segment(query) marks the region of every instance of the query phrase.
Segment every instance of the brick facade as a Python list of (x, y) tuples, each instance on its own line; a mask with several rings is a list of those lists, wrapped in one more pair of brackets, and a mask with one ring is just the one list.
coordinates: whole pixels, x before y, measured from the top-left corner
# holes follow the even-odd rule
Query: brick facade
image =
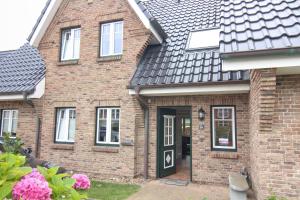
[[(228, 175), (232, 172), (239, 172), (244, 167), (249, 167), (249, 129), (248, 124), (249, 120), (248, 115), (248, 94), (241, 94), (239, 95), (220, 95), (198, 96), (164, 97), (154, 97), (149, 99), (151, 100), (150, 107), (150, 124), (149, 169), (149, 174), (152, 178), (156, 178), (157, 152), (157, 110), (158, 106), (191, 106), (192, 112), (192, 180), (196, 182), (205, 183), (228, 184)], [(211, 150), (211, 129), (210, 110), (212, 105), (236, 105), (237, 133), (237, 152), (217, 152)], [(207, 113), (204, 130), (199, 128), (198, 110), (202, 107)]]
[[(149, 42), (151, 35), (138, 18), (126, 1), (110, 0), (95, 0), (91, 1), (73, 0), (65, 0), (61, 6), (38, 47), (45, 60), (47, 68), (46, 79), (46, 87), (43, 114), (42, 141), (41, 157), (71, 169), (83, 172), (99, 178), (111, 178), (120, 176), (131, 177), (141, 173), (142, 168), (141, 164), (143, 159), (136, 147), (122, 145), (118, 147), (95, 146), (96, 107), (116, 106), (121, 108), (120, 131), (120, 141), (131, 140), (135, 143), (140, 140), (138, 131), (143, 131), (141, 127), (136, 127), (137, 122), (142, 116), (141, 108), (134, 96), (130, 96), (126, 87), (136, 68), (139, 57)], [(122, 58), (103, 61), (98, 59), (100, 22), (124, 19), (124, 46)], [(55, 111), (56, 107), (76, 107), (76, 133), (74, 145), (54, 144), (55, 123)], [(78, 64), (59, 63), (60, 41), (61, 28), (81, 26), (81, 37), (80, 58)]]
[[(33, 106), (29, 104), (24, 101), (6, 101), (0, 102), (0, 110), (10, 109), (14, 109), (18, 110), (18, 116), (17, 133), (17, 137), (20, 137), (24, 143), (24, 147), (26, 148), (30, 148), (33, 150), (33, 154), (35, 154), (36, 148), (36, 140), (38, 128), (38, 117), (40, 117), (41, 119), (42, 101), (40, 100), (36, 100), (33, 102)], [(1, 114), (2, 116), (2, 111)]]
[(272, 193), (292, 199), (298, 199), (300, 195), (299, 187), (299, 168), (300, 164), (299, 155), (299, 124), (300, 114), (299, 110), (300, 98), (299, 88), (300, 82), (300, 75), (288, 76), (276, 76), (276, 70), (272, 69), (266, 70), (254, 70), (251, 74), (250, 109), (250, 144), (251, 174), (254, 188), (257, 194), (258, 200), (263, 199)]

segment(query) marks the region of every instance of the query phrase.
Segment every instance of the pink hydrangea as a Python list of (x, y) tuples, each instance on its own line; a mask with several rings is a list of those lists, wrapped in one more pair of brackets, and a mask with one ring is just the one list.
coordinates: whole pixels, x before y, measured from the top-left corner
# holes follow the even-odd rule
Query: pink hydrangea
[(24, 178), (15, 185), (13, 189), (13, 199), (16, 200), (51, 200), (51, 197), (52, 191), (49, 187), (47, 182), (43, 180), (37, 179), (39, 178), (29, 177)]
[(84, 190), (89, 189), (91, 184), (89, 179), (86, 175), (82, 174), (75, 174), (71, 177), (76, 180), (75, 184), (74, 184), (73, 188), (78, 189)]
[(23, 177), (23, 179), (30, 178), (35, 178), (42, 181), (46, 181), (43, 175), (35, 168), (33, 168), (31, 173)]

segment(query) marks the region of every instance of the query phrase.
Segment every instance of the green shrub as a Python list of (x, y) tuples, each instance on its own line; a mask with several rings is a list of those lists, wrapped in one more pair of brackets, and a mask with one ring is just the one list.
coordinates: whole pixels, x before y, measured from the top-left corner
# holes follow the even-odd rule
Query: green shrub
[(3, 142), (3, 148), (6, 153), (8, 153), (19, 154), (22, 148), (22, 146), (25, 144), (20, 140), (22, 139), (15, 137), (17, 138), (12, 138), (11, 139), (10, 134), (6, 133), (4, 133)]
[(75, 179), (71, 178), (68, 174), (57, 174), (59, 167), (55, 167), (48, 169), (47, 169), (43, 167), (38, 167), (38, 171), (44, 176), (48, 183), (50, 188), (52, 189), (52, 199), (57, 200), (63, 199), (68, 200), (75, 200), (86, 199), (87, 197), (86, 193), (83, 191), (78, 191), (73, 188), (73, 186), (75, 183)]
[(266, 200), (287, 200), (287, 199), (283, 197), (279, 197), (274, 194), (272, 195), (269, 197), (268, 196)]
[(15, 155), (11, 153), (2, 153), (4, 154), (0, 154), (0, 199), (4, 199), (5, 197), (10, 198), (11, 196), (12, 190), (14, 185), (24, 176), (32, 171), (33, 170), (29, 167), (24, 167), (25, 161), (26, 161), (24, 156), (16, 155)]

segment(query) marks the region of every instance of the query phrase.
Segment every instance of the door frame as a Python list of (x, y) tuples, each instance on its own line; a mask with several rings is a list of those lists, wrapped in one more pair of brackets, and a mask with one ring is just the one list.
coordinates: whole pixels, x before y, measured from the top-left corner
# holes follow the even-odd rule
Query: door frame
[[(156, 178), (161, 178), (159, 177), (160, 171), (160, 163), (162, 159), (160, 158), (159, 147), (160, 138), (159, 135), (160, 134), (159, 127), (160, 123), (158, 123), (159, 117), (161, 112), (160, 111), (161, 109), (166, 108), (173, 109), (180, 108), (184, 108), (188, 110), (189, 110), (189, 114), (191, 121), (190, 140), (190, 157), (191, 155), (190, 162), (190, 177), (189, 179), (192, 183), (192, 162), (193, 158), (192, 153), (192, 129), (193, 125), (192, 121), (192, 106), (186, 105), (188, 106), (176, 106), (172, 105), (174, 106), (157, 106), (156, 126)], [(175, 153), (176, 151), (176, 144), (175, 146)], [(175, 121), (175, 125), (176, 127), (176, 123)], [(173, 137), (176, 138), (176, 136)], [(177, 155), (173, 156), (176, 157), (176, 156)], [(176, 160), (173, 161), (176, 162)]]

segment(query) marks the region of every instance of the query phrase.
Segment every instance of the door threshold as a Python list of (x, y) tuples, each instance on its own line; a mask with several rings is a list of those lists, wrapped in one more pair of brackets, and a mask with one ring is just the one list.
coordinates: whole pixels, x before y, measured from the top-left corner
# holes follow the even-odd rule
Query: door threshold
[(162, 178), (161, 180), (160, 178), (160, 182), (168, 185), (184, 186), (186, 186), (191, 182), (187, 180), (169, 179), (167, 178)]

